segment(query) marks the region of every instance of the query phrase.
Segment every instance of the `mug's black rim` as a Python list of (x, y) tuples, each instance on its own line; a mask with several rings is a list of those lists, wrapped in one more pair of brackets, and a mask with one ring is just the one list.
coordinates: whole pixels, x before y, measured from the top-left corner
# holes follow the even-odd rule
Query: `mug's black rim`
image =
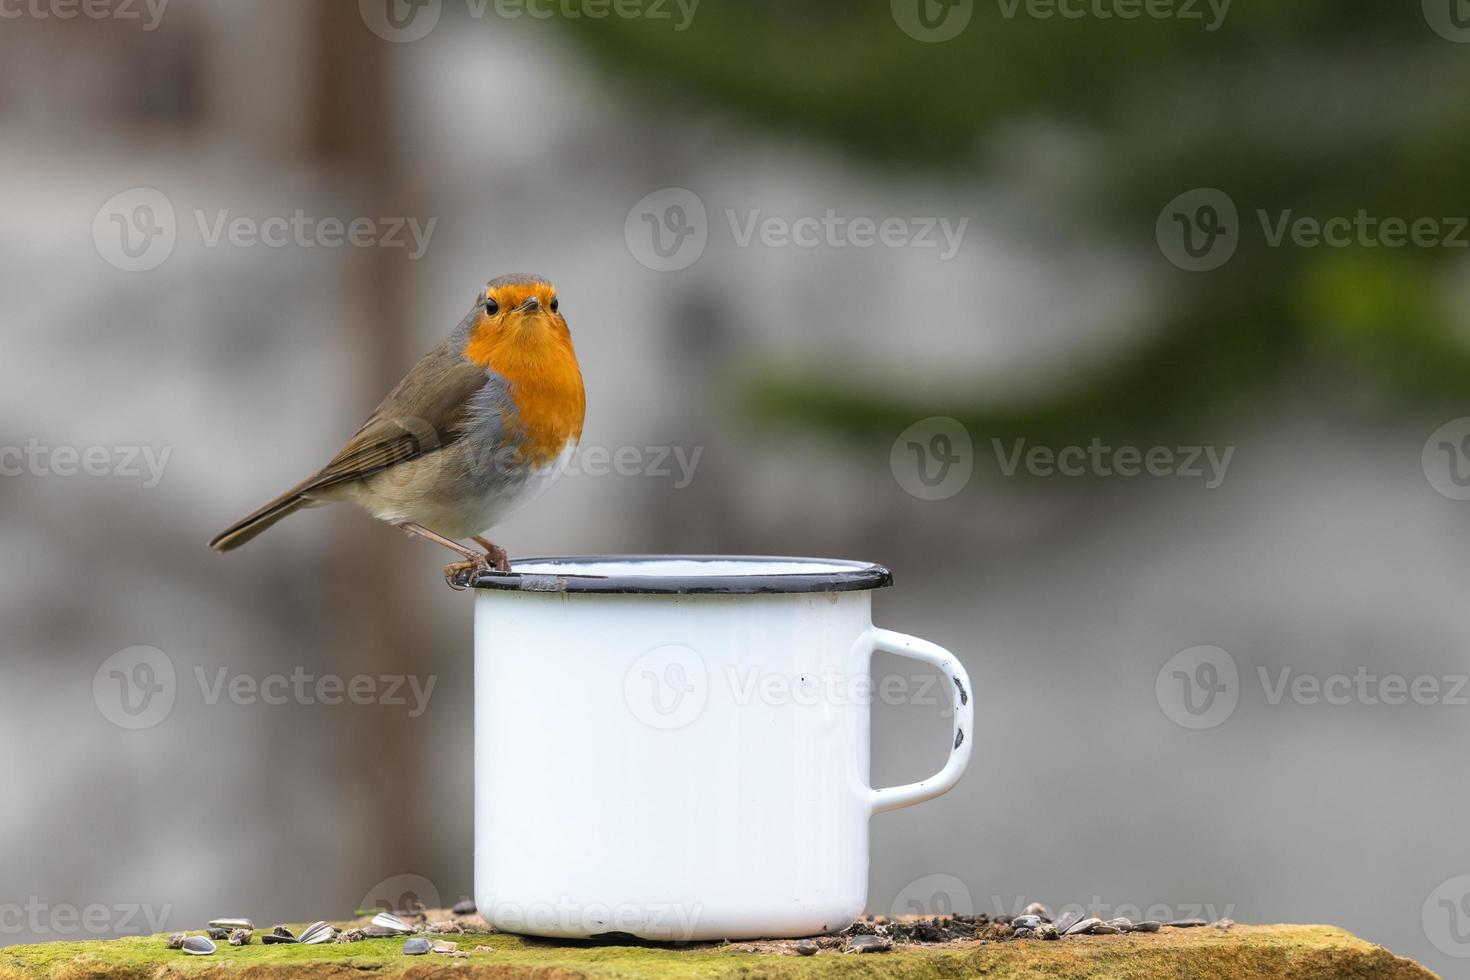
[[(792, 594), (822, 592), (863, 591), (891, 586), (893, 574), (885, 566), (852, 560), (797, 557), (723, 555), (595, 555), (513, 559), (511, 572), (480, 572), (470, 584), (473, 588), (528, 592), (619, 594)], [(837, 570), (802, 572), (761, 572), (715, 575), (617, 575), (601, 576), (581, 574), (524, 573), (515, 571), (516, 564), (538, 564), (635, 563), (656, 561), (735, 562), (750, 564), (810, 563), (837, 567)]]

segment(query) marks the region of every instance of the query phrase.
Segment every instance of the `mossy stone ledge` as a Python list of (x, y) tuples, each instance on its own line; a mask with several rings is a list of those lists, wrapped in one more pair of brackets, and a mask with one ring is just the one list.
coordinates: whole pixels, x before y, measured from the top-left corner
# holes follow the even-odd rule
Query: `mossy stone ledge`
[(506, 934), (471, 933), (430, 937), (456, 942), (464, 955), (403, 956), (403, 938), (310, 946), (290, 945), (231, 947), (222, 943), (216, 955), (195, 957), (166, 948), (164, 936), (14, 946), (0, 949), (0, 978), (229, 978), (255, 980), (282, 978), (359, 978), (370, 975), (553, 980), (616, 978), (797, 978), (876, 977), (922, 979), (976, 977), (999, 980), (1065, 977), (1072, 980), (1422, 980), (1436, 976), (1422, 967), (1334, 927), (1315, 925), (1236, 926), (1230, 929), (1167, 929), (1155, 934), (1067, 937), (1062, 940), (964, 941), (927, 945), (897, 945), (889, 952), (853, 954), (834, 947), (810, 956), (797, 956), (794, 942), (705, 944), (682, 947), (586, 945), (526, 939)]

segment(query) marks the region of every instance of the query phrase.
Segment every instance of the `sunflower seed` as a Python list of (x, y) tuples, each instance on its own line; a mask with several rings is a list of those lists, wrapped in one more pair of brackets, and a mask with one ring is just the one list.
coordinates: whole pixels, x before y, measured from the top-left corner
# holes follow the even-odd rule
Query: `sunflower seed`
[(302, 944), (320, 944), (332, 942), (336, 936), (336, 929), (327, 923), (318, 921), (305, 929), (299, 939)]
[(1087, 934), (1093, 932), (1099, 926), (1104, 925), (1099, 918), (1092, 917), (1079, 920), (1069, 928), (1065, 930), (1064, 935), (1072, 935)]
[(186, 937), (186, 933), (173, 933), (168, 936), (166, 942), (167, 949), (182, 949)]
[(415, 930), (400, 918), (388, 912), (381, 912), (373, 917), (370, 924), (377, 929), (386, 930), (387, 935), (411, 935)]
[(1144, 920), (1134, 924), (1133, 931), (1137, 932), (1152, 933), (1158, 932), (1161, 927), (1161, 923), (1155, 920)]
[(1177, 928), (1188, 928), (1205, 926), (1207, 924), (1204, 919), (1194, 918), (1188, 918), (1184, 919), (1178, 919), (1163, 923), (1166, 926)]
[(893, 942), (887, 938), (875, 935), (855, 935), (848, 938), (846, 945), (845, 952), (850, 953), (876, 953), (888, 951), (892, 948)]
[(242, 928), (254, 931), (255, 927), (252, 921), (247, 918), (220, 918), (207, 922), (208, 927), (212, 929), (221, 929), (231, 931)]
[(335, 939), (335, 943), (348, 943), (359, 942), (366, 938), (366, 934), (364, 930), (360, 929), (350, 929), (338, 933)]
[(282, 926), (277, 926), (273, 931), (262, 936), (262, 942), (267, 945), (282, 944), (294, 944), (299, 943), (299, 940), (291, 934), (290, 930)]
[(1043, 940), (1056, 940), (1060, 938), (1057, 928), (1053, 925), (1049, 923), (1044, 923), (1035, 930), (1037, 937)]
[(1038, 902), (1032, 902), (1022, 911), (1026, 915), (1034, 915), (1044, 920), (1050, 920), (1050, 914), (1045, 905)]
[(1018, 929), (1022, 928), (1035, 929), (1041, 922), (1039, 915), (1029, 914), (1019, 916), (1013, 919), (1011, 923), (1013, 927)]
[(473, 915), (477, 913), (477, 907), (476, 902), (472, 899), (465, 899), (455, 904), (451, 910), (451, 914), (462, 916)]
[(229, 938), (229, 943), (233, 946), (238, 946), (249, 945), (253, 934), (251, 930), (243, 928), (237, 928), (230, 933)]
[(818, 947), (816, 943), (809, 939), (805, 939), (798, 942), (795, 947), (796, 952), (802, 956), (808, 956), (815, 955), (818, 951)]
[(278, 925), (273, 928), (272, 933), (274, 935), (286, 938), (295, 938), (291, 930), (287, 927), (283, 925)]
[(432, 943), (431, 948), (433, 952), (446, 954), (458, 952), (458, 944), (454, 942), (440, 940)]
[(406, 940), (402, 951), (404, 955), (423, 955), (429, 953), (431, 948), (430, 942), (427, 939), (415, 937)]
[(215, 953), (217, 949), (216, 943), (204, 936), (190, 936), (183, 941), (182, 948), (185, 953), (193, 955), (209, 955)]
[(1073, 926), (1084, 918), (1083, 914), (1079, 911), (1069, 911), (1064, 914), (1055, 923), (1056, 927), (1061, 934), (1067, 934)]

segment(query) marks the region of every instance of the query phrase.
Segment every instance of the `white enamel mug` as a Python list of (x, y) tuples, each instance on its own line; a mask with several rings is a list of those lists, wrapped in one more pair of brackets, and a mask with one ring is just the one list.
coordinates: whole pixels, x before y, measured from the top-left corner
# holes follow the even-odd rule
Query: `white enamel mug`
[[(477, 579), (475, 678), (475, 894), (480, 913), (501, 930), (557, 938), (624, 936), (666, 941), (799, 937), (842, 930), (860, 915), (867, 900), (869, 816), (931, 799), (954, 787), (966, 766), (973, 738), (969, 679), (957, 658), (932, 643), (871, 625), (871, 590), (892, 583), (887, 568), (862, 563), (811, 558), (646, 557), (529, 559)], [(915, 659), (937, 668), (953, 708), (953, 745), (943, 770), (919, 783), (876, 789), (869, 784), (871, 659), (875, 650)]]

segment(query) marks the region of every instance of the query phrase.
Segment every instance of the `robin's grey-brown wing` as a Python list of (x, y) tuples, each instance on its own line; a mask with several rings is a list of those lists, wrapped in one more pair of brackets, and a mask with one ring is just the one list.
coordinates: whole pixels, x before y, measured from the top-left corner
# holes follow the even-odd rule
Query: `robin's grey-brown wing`
[(485, 369), (462, 358), (454, 341), (447, 341), (426, 355), (395, 387), (336, 456), (302, 487), (301, 493), (370, 476), (400, 462), (440, 450), (459, 440), (472, 425), (500, 425), (502, 420), (477, 410), (484, 401), (487, 388), (497, 388)]
[(309, 493), (370, 476), (401, 462), (441, 450), (463, 438), (467, 431), (504, 426), (499, 407), (505, 403), (505, 382), (460, 356), (460, 338), (453, 337), (427, 354), (395, 387), (336, 456), (321, 470), (226, 529), (209, 543), (211, 547), (222, 552), (239, 546), (308, 502)]

